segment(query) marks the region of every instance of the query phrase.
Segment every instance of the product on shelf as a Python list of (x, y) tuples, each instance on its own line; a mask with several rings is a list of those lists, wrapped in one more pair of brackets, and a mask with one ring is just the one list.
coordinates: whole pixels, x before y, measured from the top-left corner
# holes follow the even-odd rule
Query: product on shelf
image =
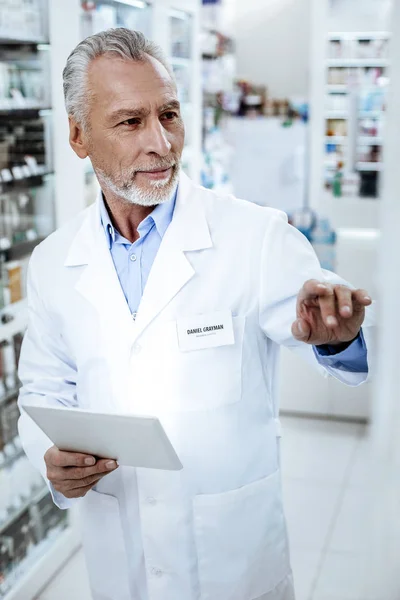
[(336, 234), (332, 228), (328, 219), (319, 217), (316, 222), (316, 224), (311, 233), (311, 242), (313, 246), (322, 268), (334, 271), (335, 269), (336, 253)]
[(106, 29), (117, 27), (124, 27), (133, 30), (141, 31), (147, 37), (151, 37), (151, 5), (144, 1), (134, 6), (127, 3), (118, 2), (112, 3), (108, 0), (81, 0), (82, 13), (81, 20), (81, 33), (82, 39)]
[(17, 396), (12, 398), (0, 406), (0, 423), (2, 436), (4, 445), (5, 445), (13, 441), (18, 435), (18, 421), (20, 414), (17, 402)]
[(375, 163), (382, 161), (382, 147), (378, 145), (364, 145), (366, 146), (361, 145), (358, 149), (358, 162)]
[(17, 371), (18, 367), (21, 351), (22, 344), (24, 336), (23, 333), (16, 333), (13, 337), (14, 350), (15, 358), (15, 367)]
[(49, 57), (47, 51), (38, 51), (34, 52), (28, 47), (22, 47), (14, 46), (12, 50), (0, 50), (0, 110), (44, 108), (50, 106), (49, 69)]
[[(35, 492), (19, 507), (9, 511), (5, 524), (0, 522), (0, 597), (8, 592), (23, 574), (40, 558), (42, 553), (50, 549), (55, 538), (67, 525), (67, 512), (59, 509), (53, 503), (48, 488), (43, 486), (42, 479), (40, 486), (35, 488)], [(3, 494), (3, 488), (0, 488), (0, 506)], [(0, 482), (3, 474), (0, 470)], [(21, 472), (21, 476), (26, 477), (25, 473)]]
[(3, 340), (0, 345), (2, 352), (3, 358), (4, 380), (7, 390), (14, 390), (16, 386), (15, 356), (14, 346), (11, 340)]
[(181, 103), (189, 103), (191, 100), (191, 69), (189, 63), (188, 65), (176, 64), (172, 61), (172, 65), (177, 87), (178, 93), (178, 98)]
[(38, 525), (38, 533), (39, 539), (45, 538), (48, 534), (62, 523), (65, 517), (65, 512), (61, 511), (54, 503), (50, 494), (46, 494), (34, 507), (35, 521)]
[[(33, 158), (37, 165), (47, 166), (51, 158), (47, 156), (46, 145), (46, 135), (47, 121), (43, 118), (33, 114), (26, 112), (25, 115), (19, 115), (15, 113), (0, 116), (0, 128), (1, 156), (2, 158), (1, 169), (8, 169), (12, 171), (15, 167), (26, 170), (29, 169), (29, 176), (34, 174), (32, 171), (32, 159), (28, 165), (27, 158)], [(20, 177), (14, 175), (15, 178), (22, 178), (27, 175), (22, 171)]]
[(342, 137), (347, 135), (347, 121), (343, 119), (328, 119), (326, 122), (326, 136)]
[(341, 39), (332, 39), (329, 41), (328, 56), (333, 59), (382, 59), (386, 58), (388, 54), (388, 39), (369, 39), (365, 38), (355, 39)]
[(190, 58), (192, 54), (191, 48), (192, 40), (192, 19), (191, 15), (182, 11), (173, 10), (170, 14), (169, 23), (170, 21), (171, 49), (171, 56), (177, 58)]
[(334, 94), (328, 94), (325, 99), (325, 106), (326, 110), (331, 111), (348, 111), (348, 96), (338, 93)]
[(23, 40), (36, 40), (40, 41), (45, 39), (46, 33), (43, 28), (43, 21), (41, 12), (42, 8), (42, 4), (41, 0), (1, 0), (0, 5), (0, 38)]
[(7, 275), (7, 287), (9, 295), (9, 303), (13, 303), (21, 301), (23, 296), (22, 289), (22, 269), (21, 265), (18, 261), (15, 261), (4, 264)]

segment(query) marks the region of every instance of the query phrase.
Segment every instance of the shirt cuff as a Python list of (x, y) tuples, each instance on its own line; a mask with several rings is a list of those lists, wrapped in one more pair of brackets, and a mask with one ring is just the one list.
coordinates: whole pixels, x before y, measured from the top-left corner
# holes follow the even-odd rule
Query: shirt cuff
[(53, 502), (59, 509), (64, 510), (69, 509), (80, 499), (76, 498), (72, 499), (67, 498), (61, 493), (56, 491), (51, 483), (52, 482), (47, 481), (48, 485), (52, 498)]
[(368, 373), (367, 349), (363, 333), (361, 329), (356, 339), (344, 350), (340, 352), (335, 351), (335, 346), (331, 345), (317, 346), (313, 346), (314, 353), (321, 366), (328, 366), (332, 368), (357, 373)]

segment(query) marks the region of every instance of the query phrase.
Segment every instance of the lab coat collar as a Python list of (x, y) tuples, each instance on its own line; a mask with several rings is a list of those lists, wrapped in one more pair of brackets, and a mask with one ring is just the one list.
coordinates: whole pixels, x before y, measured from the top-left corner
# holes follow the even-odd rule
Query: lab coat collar
[[(194, 251), (212, 247), (212, 242), (206, 217), (204, 212), (204, 208), (197, 196), (200, 190), (185, 174), (181, 172), (176, 204), (171, 224), (168, 228), (167, 233), (172, 227), (174, 235), (170, 242), (175, 248), (184, 251)], [(96, 250), (101, 237), (107, 242), (101, 220), (101, 190), (95, 204), (90, 207), (82, 224), (71, 245), (64, 265), (68, 267), (81, 266), (89, 263)]]
[(133, 320), (115, 269), (100, 217), (99, 202), (89, 209), (86, 217), (71, 246), (65, 265), (71, 267), (86, 265), (75, 285), (75, 289), (93, 306), (100, 317), (100, 324), (104, 334), (105, 346), (113, 349), (109, 357), (109, 363), (117, 379), (122, 377), (121, 366), (125, 359), (125, 352), (141, 335), (144, 331), (194, 275), (195, 271), (185, 253), (213, 247), (204, 208), (200, 195), (206, 193), (182, 173), (180, 180), (178, 196), (172, 221), (163, 238), (149, 275), (135, 320)]

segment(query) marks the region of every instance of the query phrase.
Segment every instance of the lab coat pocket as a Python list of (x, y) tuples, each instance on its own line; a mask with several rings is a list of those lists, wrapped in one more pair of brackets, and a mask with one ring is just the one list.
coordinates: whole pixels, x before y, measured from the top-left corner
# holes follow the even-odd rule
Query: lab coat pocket
[(242, 382), (242, 355), (246, 318), (241, 316), (232, 318), (233, 325), (234, 343), (188, 351), (182, 351), (179, 346), (176, 320), (163, 323), (147, 333), (147, 344), (143, 344), (143, 350), (135, 356), (131, 366), (131, 389), (136, 391), (134, 400), (136, 413), (140, 408), (140, 396), (144, 397), (143, 411), (147, 414), (157, 414), (158, 410), (183, 412), (211, 410), (240, 401)]
[(194, 503), (195, 534), (198, 557), (198, 567), (202, 600), (253, 600), (267, 594), (275, 588), (290, 572), (289, 556), (285, 521), (283, 513), (279, 470), (272, 475), (238, 489), (220, 494), (204, 495), (195, 496)]
[(81, 510), (81, 521), (83, 544), (93, 598), (101, 600), (132, 600), (129, 588), (129, 575), (127, 558), (120, 515), (119, 503), (116, 497), (91, 490), (82, 501)]
[(216, 347), (212, 347), (186, 352), (178, 350), (181, 367), (176, 382), (180, 397), (185, 399), (186, 409), (210, 410), (226, 404), (231, 404), (239, 401), (241, 397), (242, 377), (242, 358), (245, 323), (245, 317), (233, 317), (232, 321), (233, 325), (234, 343)]

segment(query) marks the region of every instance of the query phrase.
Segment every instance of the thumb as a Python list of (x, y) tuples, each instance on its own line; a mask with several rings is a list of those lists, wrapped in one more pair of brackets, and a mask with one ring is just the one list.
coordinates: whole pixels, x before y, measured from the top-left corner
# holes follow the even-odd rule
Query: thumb
[(308, 341), (311, 332), (308, 324), (305, 320), (300, 318), (295, 321), (292, 325), (291, 331), (294, 338), (300, 341)]

